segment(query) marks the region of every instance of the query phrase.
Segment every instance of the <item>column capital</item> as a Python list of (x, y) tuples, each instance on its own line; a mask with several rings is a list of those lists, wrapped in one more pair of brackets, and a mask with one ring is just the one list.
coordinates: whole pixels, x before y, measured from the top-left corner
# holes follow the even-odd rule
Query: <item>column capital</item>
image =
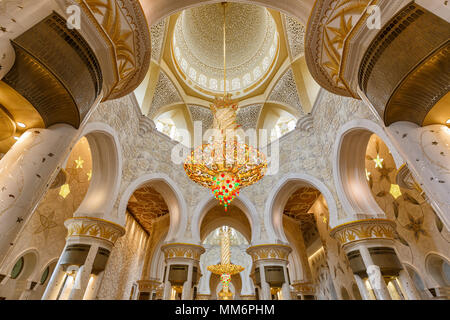
[(364, 241), (374, 239), (394, 240), (396, 236), (396, 225), (393, 221), (385, 219), (365, 219), (350, 222), (337, 226), (330, 231), (330, 235), (336, 239), (343, 247), (347, 246), (356, 242)]
[(139, 289), (140, 292), (150, 292), (153, 290), (157, 289), (162, 283), (159, 281), (155, 279), (150, 279), (148, 280), (138, 280), (137, 282)]
[(246, 251), (252, 258), (253, 262), (264, 260), (282, 260), (287, 262), (289, 253), (292, 251), (291, 247), (287, 245), (277, 244), (260, 244), (262, 245), (257, 245), (249, 247)]
[(298, 281), (294, 281), (291, 285), (294, 289), (294, 292), (300, 294), (311, 295), (315, 295), (315, 287), (313, 283), (309, 282)]
[(164, 253), (166, 261), (168, 259), (182, 258), (187, 259), (191, 259), (196, 261), (200, 261), (200, 257), (206, 250), (200, 245), (185, 243), (170, 243), (162, 246), (161, 249)]
[(108, 242), (114, 245), (118, 238), (124, 235), (125, 231), (124, 227), (109, 221), (97, 218), (91, 217), (75, 217), (69, 219), (64, 222), (64, 224), (68, 230), (67, 241), (71, 238), (78, 237), (84, 237), (95, 238), (103, 240)]

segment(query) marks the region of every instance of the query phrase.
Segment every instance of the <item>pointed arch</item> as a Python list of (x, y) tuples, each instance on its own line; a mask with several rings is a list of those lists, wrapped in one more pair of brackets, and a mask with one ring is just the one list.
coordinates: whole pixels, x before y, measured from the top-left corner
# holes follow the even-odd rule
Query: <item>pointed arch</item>
[[(241, 193), (241, 195), (234, 200), (233, 199), (233, 204), (237, 206), (246, 216), (250, 224), (251, 230), (251, 241), (252, 245), (257, 244), (260, 240), (261, 234), (260, 219), (255, 206), (248, 197)], [(198, 244), (202, 243), (201, 242), (200, 235), (200, 227), (203, 219), (210, 209), (217, 205), (217, 200), (213, 196), (209, 195), (203, 198), (198, 204), (196, 208), (192, 217), (191, 228), (192, 233), (194, 242)]]
[(118, 211), (118, 215), (119, 224), (125, 225), (126, 210), (129, 199), (136, 190), (145, 185), (150, 185), (155, 186), (160, 193), (169, 208), (170, 220), (170, 227), (165, 241), (168, 242), (180, 241), (183, 239), (187, 223), (187, 206), (181, 190), (175, 182), (170, 177), (165, 174), (160, 173), (144, 174), (132, 182), (130, 184), (122, 195), (119, 205)]
[(330, 219), (330, 225), (333, 226), (337, 223), (337, 207), (336, 202), (332, 194), (324, 183), (316, 177), (303, 173), (292, 173), (284, 176), (272, 189), (269, 194), (266, 202), (264, 214), (264, 223), (271, 243), (288, 243), (283, 227), (282, 216), (284, 207), (290, 195), (298, 188), (304, 186), (310, 186), (315, 188), (322, 193), (326, 201), (328, 207)]

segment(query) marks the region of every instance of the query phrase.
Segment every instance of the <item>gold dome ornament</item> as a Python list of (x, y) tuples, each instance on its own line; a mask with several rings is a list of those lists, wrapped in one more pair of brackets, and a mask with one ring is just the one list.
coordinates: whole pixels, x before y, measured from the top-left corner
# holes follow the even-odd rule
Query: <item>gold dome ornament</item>
[[(184, 168), (189, 178), (195, 182), (203, 186), (211, 189), (214, 196), (225, 209), (225, 212), (230, 204), (239, 194), (241, 188), (255, 183), (263, 177), (267, 170), (267, 161), (265, 155), (258, 150), (239, 141), (236, 131), (240, 126), (236, 123), (236, 113), (239, 105), (231, 99), (231, 94), (227, 94), (226, 75), (226, 20), (224, 17), (224, 93), (223, 97), (216, 97), (210, 108), (214, 115), (213, 126), (215, 132), (212, 142), (201, 146), (195, 149), (185, 161)], [(226, 2), (224, 5), (224, 16), (226, 11)]]

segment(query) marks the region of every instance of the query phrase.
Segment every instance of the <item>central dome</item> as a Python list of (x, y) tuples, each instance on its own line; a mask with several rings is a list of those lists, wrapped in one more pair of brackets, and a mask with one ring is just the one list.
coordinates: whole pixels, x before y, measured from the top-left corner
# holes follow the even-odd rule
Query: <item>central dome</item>
[[(268, 16), (267, 11), (261, 7), (250, 5), (229, 3), (226, 9), (227, 63), (227, 68), (234, 68), (248, 61), (254, 57), (263, 44), (267, 32)], [(182, 22), (184, 38), (189, 49), (197, 59), (214, 68), (223, 69), (223, 5), (219, 4), (214, 4), (184, 11), (182, 18)]]
[[(237, 91), (248, 87), (257, 82), (267, 74), (276, 56), (278, 45), (278, 35), (275, 23), (271, 15), (265, 8), (253, 5), (234, 3), (228, 3), (226, 7), (226, 17), (227, 85), (227, 91)], [(223, 91), (223, 30), (224, 8), (222, 4), (212, 4), (186, 10), (182, 12), (177, 21), (173, 38), (173, 52), (180, 71), (196, 85), (203, 89), (214, 92)]]

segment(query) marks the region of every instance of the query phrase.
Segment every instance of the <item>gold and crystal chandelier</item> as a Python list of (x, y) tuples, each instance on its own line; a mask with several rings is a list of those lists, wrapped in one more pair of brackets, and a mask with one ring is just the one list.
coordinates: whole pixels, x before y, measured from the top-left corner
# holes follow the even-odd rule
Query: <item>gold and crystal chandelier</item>
[(239, 273), (244, 270), (243, 266), (231, 264), (230, 238), (231, 230), (228, 226), (223, 226), (220, 231), (221, 239), (221, 263), (217, 265), (211, 265), (206, 268), (211, 272), (220, 275), (223, 288), (219, 293), (219, 297), (223, 300), (231, 300), (232, 294), (229, 290), (229, 285), (231, 281), (231, 276)]
[(240, 127), (236, 121), (236, 114), (238, 106), (231, 98), (231, 94), (227, 93), (226, 70), (226, 3), (222, 3), (224, 9), (223, 38), (224, 60), (224, 93), (223, 97), (218, 96), (210, 106), (214, 116), (213, 125), (214, 133), (211, 142), (203, 145), (195, 149), (185, 161), (184, 168), (189, 178), (195, 182), (203, 186), (211, 189), (214, 196), (224, 207), (226, 212), (231, 202), (238, 196), (241, 188), (254, 184), (262, 178), (266, 172), (267, 168), (267, 163), (265, 155), (255, 148), (240, 142), (236, 130)]

